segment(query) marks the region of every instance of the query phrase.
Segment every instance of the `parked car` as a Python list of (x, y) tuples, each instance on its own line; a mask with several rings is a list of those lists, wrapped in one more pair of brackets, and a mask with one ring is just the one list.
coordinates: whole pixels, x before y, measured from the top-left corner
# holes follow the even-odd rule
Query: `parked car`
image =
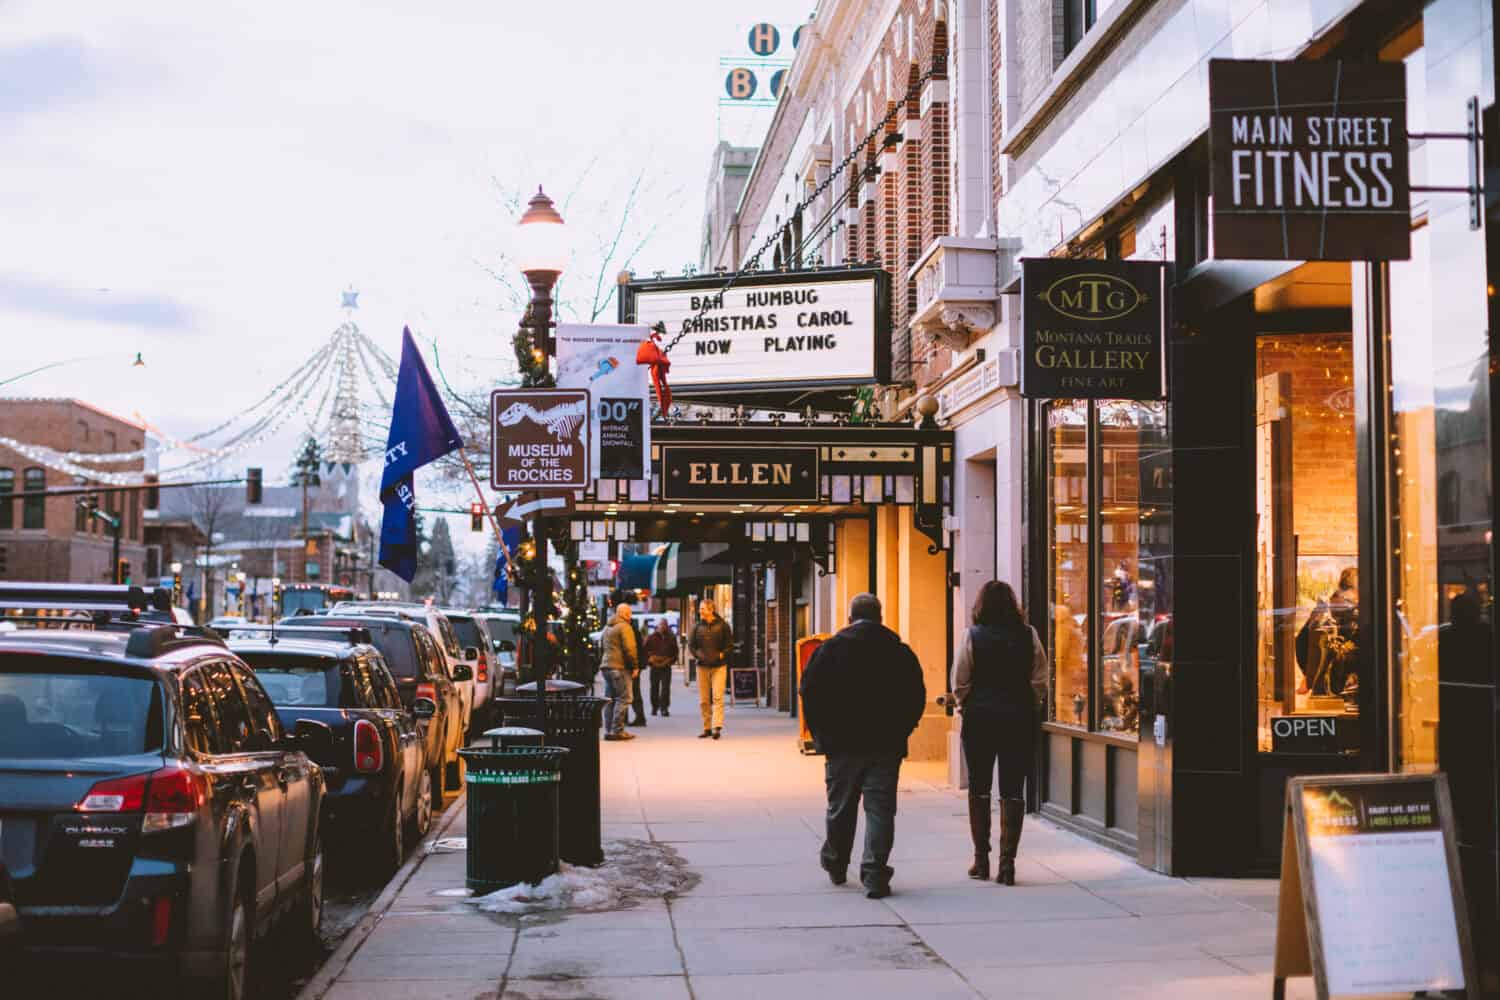
[(439, 649), (447, 662), (448, 674), (455, 682), (463, 698), (463, 730), (468, 731), (475, 702), (474, 670), (465, 662), (462, 648), (453, 625), (443, 612), (430, 604), (413, 602), (379, 601), (341, 601), (328, 613), (403, 617), (424, 623), (437, 642)]
[(485, 622), (490, 637), (496, 677), (494, 683), (495, 693), (500, 696), (513, 696), (518, 682), (516, 660), (517, 636), (520, 630), (520, 616), (518, 612), (510, 611), (491, 612), (482, 610), (475, 613), (475, 618)]
[(159, 612), (95, 620), (94, 629), (24, 629), (0, 635), (0, 826), (4, 827), (3, 858), (19, 919), (20, 968), (31, 969), (43, 958), (52, 970), (90, 959), (156, 969), (167, 992), (179, 985), (217, 997), (243, 997), (257, 940), (279, 924), (309, 946), (317, 941), (323, 909), (322, 770), (311, 761), (332, 743), (327, 728), (305, 721), (289, 732), (253, 672), (211, 634), (181, 629), (164, 607)]
[(278, 633), (304, 628), (366, 628), (371, 642), (381, 654), (395, 681), (402, 707), (414, 713), (418, 699), (432, 700), (435, 712), (422, 729), (426, 758), (433, 775), (435, 796), (446, 790), (461, 790), (462, 770), (457, 751), (464, 746), (465, 731), (462, 697), (447, 669), (447, 661), (425, 624), (407, 617), (332, 614), (292, 617), (278, 623)]
[(228, 630), (233, 627), (246, 624), (246, 619), (240, 616), (225, 615), (213, 618), (208, 623), (208, 627), (223, 636), (227, 634)]
[(473, 709), (475, 714), (484, 715), (481, 710), (494, 694), (496, 680), (492, 666), (495, 656), (486, 623), (473, 613), (465, 611), (444, 609), (443, 613), (452, 626), (462, 649), (464, 662), (470, 666), (474, 673), (473, 681), (474, 691)]
[(408, 836), (420, 839), (430, 828), (437, 767), (429, 770), (424, 741), (417, 719), (431, 719), (436, 708), (432, 699), (416, 698), (413, 712), (405, 709), (390, 671), (366, 629), (327, 629), (300, 628), (273, 633), (268, 630), (231, 630), (228, 647), (253, 669), (286, 727), (306, 719), (328, 725), (333, 737), (329, 754), (316, 759), (325, 773), (324, 821), (325, 843), (339, 864), (350, 858), (362, 861), (356, 871), (370, 864), (382, 880), (393, 875), (405, 859)]

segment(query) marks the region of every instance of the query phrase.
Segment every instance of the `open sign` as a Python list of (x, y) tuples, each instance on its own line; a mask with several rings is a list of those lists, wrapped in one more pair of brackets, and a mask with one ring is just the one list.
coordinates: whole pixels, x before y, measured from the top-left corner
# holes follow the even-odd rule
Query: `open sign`
[(1344, 740), (1348, 723), (1346, 717), (1339, 715), (1294, 715), (1274, 717), (1270, 720), (1273, 752), (1292, 753), (1339, 753), (1345, 751)]

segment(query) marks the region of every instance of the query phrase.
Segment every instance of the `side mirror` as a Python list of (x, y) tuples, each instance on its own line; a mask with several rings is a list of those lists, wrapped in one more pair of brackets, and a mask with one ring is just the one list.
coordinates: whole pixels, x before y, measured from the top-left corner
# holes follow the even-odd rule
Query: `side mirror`
[(478, 660), (479, 654), (479, 648), (472, 646), (464, 648), (464, 660), (470, 662), (474, 662)]
[(314, 760), (327, 760), (333, 757), (334, 742), (331, 728), (327, 724), (306, 719), (297, 721), (294, 732), (295, 747)]
[(419, 698), (414, 701), (412, 711), (414, 717), (420, 720), (425, 720), (430, 719), (436, 714), (436, 704), (432, 699), (424, 698)]
[(473, 672), (471, 668), (464, 664), (458, 664), (453, 669), (453, 679), (459, 682), (463, 682), (471, 680), (473, 676)]

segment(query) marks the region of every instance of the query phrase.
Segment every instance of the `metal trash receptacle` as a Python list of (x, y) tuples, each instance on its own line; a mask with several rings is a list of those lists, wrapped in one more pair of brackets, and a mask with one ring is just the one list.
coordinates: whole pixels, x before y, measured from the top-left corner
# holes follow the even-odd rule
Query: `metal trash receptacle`
[(478, 896), (524, 882), (535, 883), (559, 871), (559, 796), (562, 762), (569, 754), (567, 748), (541, 745), (542, 731), (512, 726), (488, 731), (492, 746), (463, 748), (459, 752), (466, 764), (467, 800), (466, 886)]
[[(586, 693), (586, 686), (578, 682), (556, 678), (547, 678), (546, 683), (546, 697), (578, 697)], [(534, 700), (536, 691), (536, 682), (532, 681), (521, 685), (516, 688), (518, 695), (528, 695)]]
[(602, 714), (608, 699), (561, 692), (548, 696), (545, 705), (545, 718), (539, 721), (535, 698), (499, 698), (503, 720), (507, 726), (526, 726), (545, 729), (549, 744), (570, 750), (562, 764), (562, 786), (560, 792), (560, 851), (562, 859), (574, 865), (597, 866), (603, 862), (600, 804), (600, 734)]

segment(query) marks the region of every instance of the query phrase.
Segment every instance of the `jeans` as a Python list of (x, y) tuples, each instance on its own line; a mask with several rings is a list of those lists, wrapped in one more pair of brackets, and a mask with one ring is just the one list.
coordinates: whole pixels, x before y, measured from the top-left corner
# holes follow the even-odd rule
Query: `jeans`
[(623, 732), (632, 700), (632, 695), (630, 679), (624, 670), (606, 669), (602, 671), (605, 685), (605, 697), (610, 701), (605, 705), (604, 720), (605, 735), (618, 735)]
[(1027, 709), (1006, 707), (998, 709), (973, 709), (964, 711), (960, 738), (970, 779), (968, 793), (971, 797), (989, 797), (998, 762), (999, 795), (1003, 799), (1017, 799), (1022, 797), (1026, 775), (1034, 768), (1036, 723), (1033, 713)]
[(865, 843), (860, 871), (862, 883), (868, 888), (888, 885), (893, 872), (888, 863), (894, 840), (894, 821), (897, 808), (897, 787), (902, 757), (898, 754), (851, 753), (829, 755), (824, 762), (827, 799), (826, 839), (820, 852), (824, 867), (832, 871), (844, 871), (850, 862), (860, 802), (863, 798), (865, 821)]
[(723, 728), (724, 700), (727, 666), (705, 666), (700, 664), (697, 669), (702, 721), (704, 730)]
[(671, 696), (671, 685), (673, 670), (671, 666), (650, 668), (650, 700), (653, 711), (669, 709)]

